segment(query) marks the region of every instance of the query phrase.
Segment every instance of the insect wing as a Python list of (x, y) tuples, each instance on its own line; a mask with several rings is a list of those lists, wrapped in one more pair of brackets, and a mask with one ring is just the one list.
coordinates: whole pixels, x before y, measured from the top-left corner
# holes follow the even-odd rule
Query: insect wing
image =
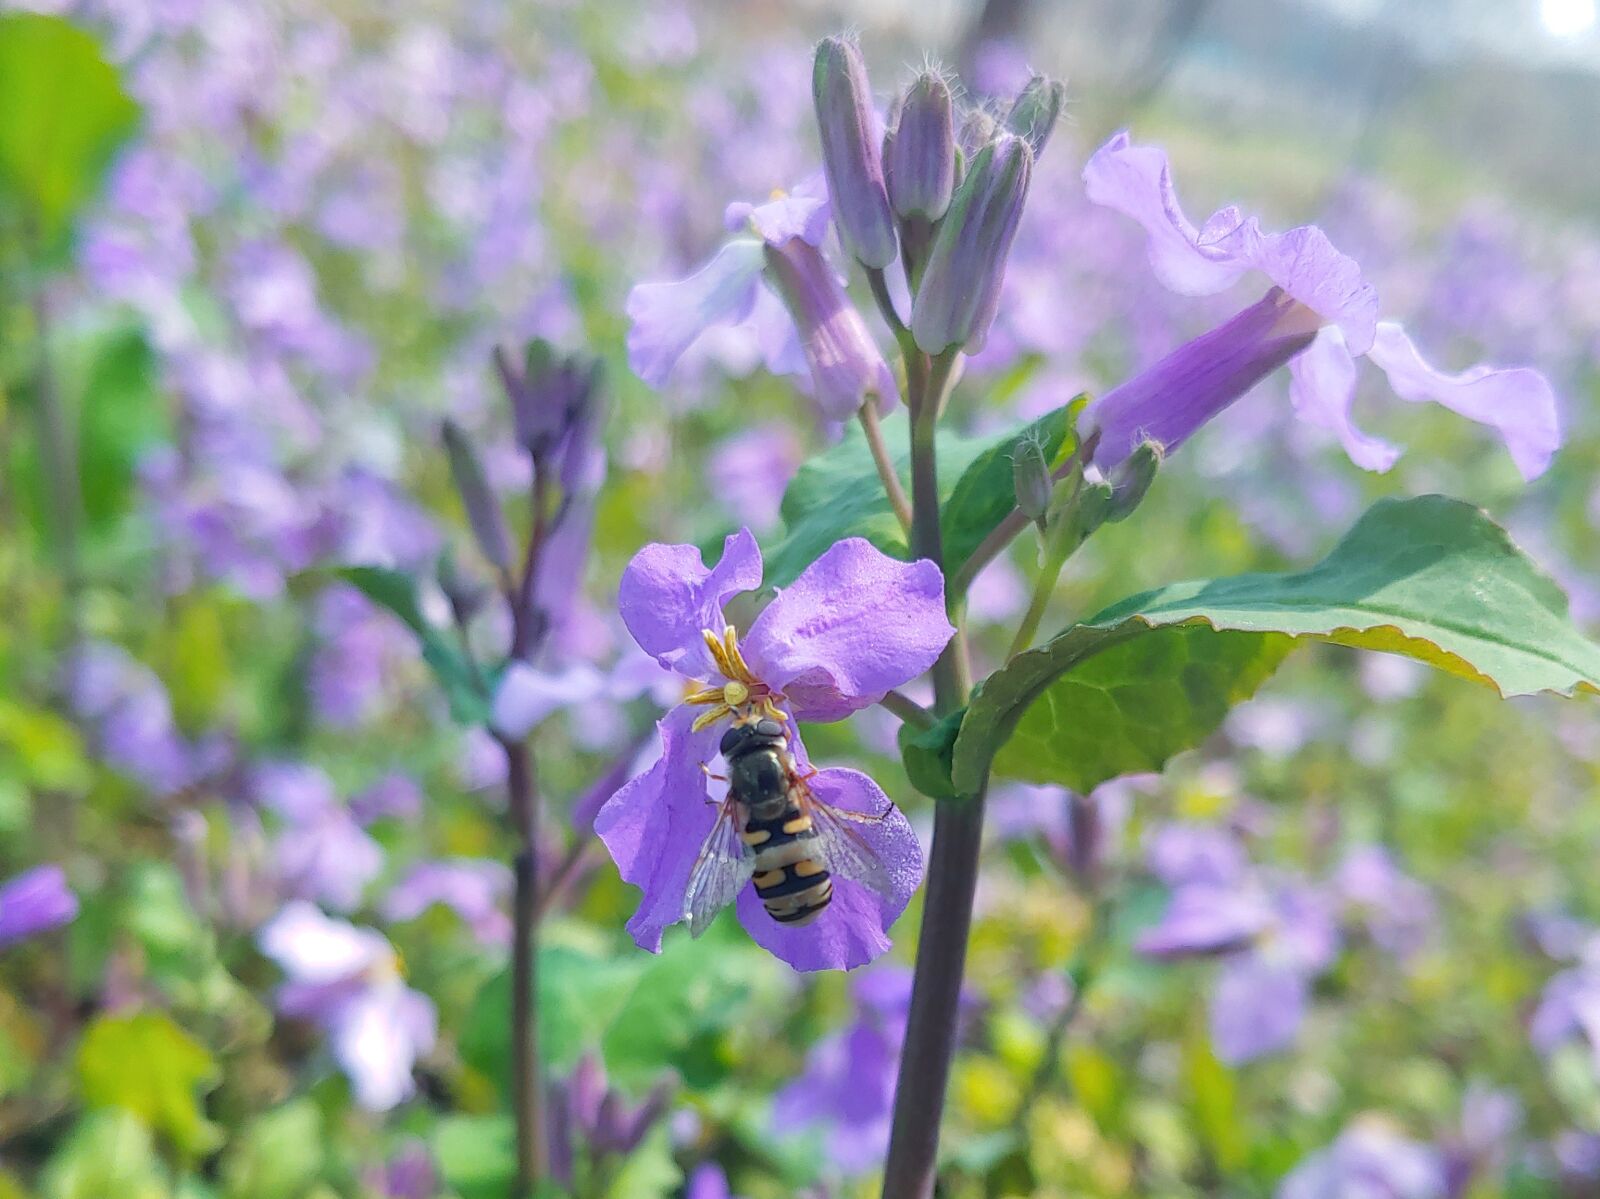
[(802, 809), (810, 818), (829, 870), (839, 876), (853, 880), (886, 897), (893, 896), (893, 885), (887, 869), (854, 824), (878, 824), (882, 818), (837, 808), (819, 800), (803, 784), (800, 801)]
[(703, 843), (691, 872), (686, 889), (683, 915), (689, 923), (692, 936), (699, 937), (710, 925), (719, 911), (734, 899), (752, 877), (755, 862), (739, 838), (734, 801), (731, 797), (724, 801), (714, 824)]

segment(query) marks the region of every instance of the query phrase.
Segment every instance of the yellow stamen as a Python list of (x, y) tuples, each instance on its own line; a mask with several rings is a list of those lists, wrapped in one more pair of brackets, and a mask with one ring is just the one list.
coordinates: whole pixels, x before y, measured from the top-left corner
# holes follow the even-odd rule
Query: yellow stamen
[(738, 645), (736, 631), (733, 626), (728, 626), (724, 632), (725, 648), (732, 671), (728, 676), (749, 684), (758, 682), (743, 657)]
[(719, 704), (701, 715), (694, 721), (691, 727), (693, 732), (699, 732), (720, 720), (734, 715), (734, 710), (725, 704)]
[(683, 702), (692, 705), (719, 704), (724, 702), (724, 688), (714, 687), (703, 687), (690, 690), (685, 694)]
[(720, 636), (707, 628), (703, 633), (703, 639), (719, 670), (726, 677), (732, 677), (732, 666), (727, 656), (726, 649)]

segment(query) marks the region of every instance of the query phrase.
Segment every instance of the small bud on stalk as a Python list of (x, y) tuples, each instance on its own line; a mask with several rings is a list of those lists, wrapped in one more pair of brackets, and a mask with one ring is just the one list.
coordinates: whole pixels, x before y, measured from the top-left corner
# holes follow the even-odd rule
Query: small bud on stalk
[(1042, 153), (1054, 129), (1065, 101), (1065, 84), (1043, 76), (1034, 76), (1016, 98), (1005, 120), (1006, 129), (1028, 141), (1036, 161)]
[(925, 72), (917, 78), (898, 105), (898, 111), (885, 138), (883, 161), (888, 194), (895, 213), (901, 219), (919, 218), (936, 223), (948, 210), (955, 185), (955, 144), (953, 102), (948, 84), (935, 72)]
[(491, 489), (476, 453), (465, 433), (453, 420), (446, 419), (442, 426), (442, 434), (454, 483), (463, 502), (474, 537), (485, 558), (501, 572), (509, 574), (512, 567), (511, 542), (501, 506)]
[(1029, 187), (1033, 154), (1026, 141), (1012, 134), (1004, 134), (978, 152), (938, 229), (914, 299), (911, 327), (917, 345), (926, 353), (939, 354), (956, 345), (974, 353), (982, 348), (997, 310), (1006, 262)]
[(825, 170), (836, 225), (846, 249), (867, 268), (885, 268), (897, 257), (897, 242), (874, 125), (874, 110), (865, 66), (855, 42), (839, 37), (828, 37), (819, 44), (814, 62), (813, 93)]
[(1031, 436), (1019, 440), (1013, 450), (1014, 484), (1017, 506), (1029, 519), (1042, 524), (1049, 506), (1054, 484), (1041, 444)]
[(1130, 515), (1142, 501), (1153, 482), (1163, 459), (1162, 447), (1154, 440), (1145, 440), (1113, 472), (1111, 477), (1112, 499), (1106, 518), (1107, 522), (1118, 522)]

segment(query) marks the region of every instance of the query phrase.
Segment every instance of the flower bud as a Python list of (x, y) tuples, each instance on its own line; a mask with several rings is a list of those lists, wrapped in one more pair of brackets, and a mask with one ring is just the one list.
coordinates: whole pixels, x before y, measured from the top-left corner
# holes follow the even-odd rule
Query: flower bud
[(1040, 156), (1053, 131), (1065, 101), (1065, 84), (1043, 76), (1034, 76), (1018, 95), (1005, 121), (1006, 129), (1028, 141), (1035, 160)]
[(902, 219), (919, 218), (936, 222), (948, 209), (955, 184), (955, 145), (953, 103), (949, 86), (939, 74), (929, 71), (919, 76), (899, 103), (897, 119), (893, 119), (884, 143), (883, 164), (889, 199), (896, 215)]
[(1163, 458), (1161, 445), (1153, 440), (1145, 440), (1114, 470), (1110, 481), (1113, 493), (1106, 520), (1110, 522), (1119, 522), (1131, 514), (1142, 501), (1154, 480)]
[(450, 606), (454, 620), (462, 627), (467, 626), (481, 609), (488, 597), (489, 591), (485, 584), (463, 572), (451, 551), (447, 548), (438, 559), (436, 575), (438, 583)]
[(499, 502), (491, 490), (476, 453), (462, 429), (451, 419), (443, 421), (442, 433), (455, 485), (466, 510), (470, 526), (481, 552), (490, 563), (502, 571), (511, 570), (512, 554), (509, 534)]
[(813, 94), (825, 170), (836, 225), (846, 249), (865, 266), (880, 270), (896, 260), (897, 243), (874, 125), (874, 110), (865, 66), (855, 42), (832, 36), (819, 43), (814, 63)]
[(997, 307), (1007, 258), (1017, 228), (1031, 177), (1032, 153), (1025, 139), (1004, 133), (976, 154), (938, 229), (914, 299), (911, 326), (917, 344), (925, 353), (936, 354), (958, 345), (973, 353), (982, 348)]
[(1048, 508), (1054, 484), (1040, 443), (1031, 436), (1019, 440), (1013, 450), (1014, 484), (1017, 506), (1030, 520), (1041, 521)]
[(517, 440), (533, 457), (542, 458), (567, 436), (572, 426), (583, 418), (598, 385), (599, 363), (579, 355), (563, 356), (545, 339), (534, 339), (527, 346), (520, 370), (502, 348), (495, 348), (494, 361), (511, 405)]
[(803, 239), (793, 238), (778, 246), (765, 246), (767, 273), (796, 324), (801, 347), (811, 369), (815, 400), (825, 416), (835, 420), (852, 419), (868, 395), (878, 395), (887, 409), (898, 397), (893, 377), (865, 323), (819, 251)]

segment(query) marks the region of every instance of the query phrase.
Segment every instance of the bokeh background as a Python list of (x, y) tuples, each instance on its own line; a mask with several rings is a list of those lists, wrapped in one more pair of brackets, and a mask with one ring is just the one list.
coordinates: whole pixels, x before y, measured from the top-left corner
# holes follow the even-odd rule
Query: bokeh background
[[(536, 335), (604, 362), (607, 468), (574, 617), (542, 663), (562, 695), (534, 736), (548, 796), (544, 859), (565, 880), (544, 925), (541, 1019), (570, 1168), (550, 1196), (871, 1196), (884, 1143), (918, 910), (914, 900), (890, 957), (853, 976), (797, 977), (728, 922), (650, 958), (621, 931), (636, 898), (594, 843), (588, 822), (676, 693), (639, 661), (614, 613), (620, 568), (649, 539), (715, 544), (740, 523), (771, 533), (786, 480), (836, 435), (739, 334), (707, 336), (659, 393), (628, 371), (623, 306), (632, 283), (686, 274), (720, 243), (724, 205), (794, 184), (818, 161), (808, 86), (813, 39), (846, 26), (859, 32), (882, 99), (930, 58), (959, 70), (969, 103), (1010, 93), (1034, 68), (1069, 80), (1070, 111), (1037, 172), (995, 336), (954, 400), (953, 422), (982, 431), (1106, 388), (1240, 305), (1171, 297), (1151, 278), (1137, 229), (1082, 199), (1082, 160), (1118, 127), (1169, 148), (1191, 216), (1237, 201), (1275, 225), (1319, 221), (1441, 366), (1535, 364), (1557, 385), (1567, 441), (1550, 474), (1525, 487), (1498, 446), (1441, 410), (1362, 396), (1362, 420), (1411, 448), (1388, 475), (1365, 475), (1290, 413), (1283, 379), (1270, 380), (1173, 458), (1141, 512), (1073, 560), (1048, 627), (1164, 580), (1313, 561), (1373, 498), (1442, 490), (1483, 504), (1567, 588), (1580, 623), (1599, 624), (1600, 296), (1600, 36), (1593, 0), (1153, 0), (705, 4), (628, 0), (420, 3), (96, 0), (0, 7), (0, 143), (84, 113), (117, 135), (106, 171), (7, 179), (0, 216), (0, 881), (47, 867), (62, 925), (29, 935), (0, 913), (0, 1193), (41, 1199), (504, 1195), (511, 1168), (505, 1089), (509, 859), (500, 759), (486, 733), (454, 725), (407, 631), (331, 573), (346, 564), (411, 572), (428, 615), (443, 620), (437, 555), (474, 556), (437, 436), (446, 415), (471, 431), (508, 498), (527, 483), (489, 351)], [(944, 1148), (947, 1196), (1280, 1196), (1284, 1199), (1474, 1199), (1600, 1195), (1599, 712), (1592, 703), (1514, 702), (1397, 660), (1328, 649), (1299, 655), (1201, 750), (1089, 797), (1018, 787), (995, 794)], [(1160, 960), (1139, 941), (1195, 879), (1273, 911), (1269, 924), (1210, 960)], [(868, 768), (925, 830), (930, 810), (905, 781), (886, 712), (811, 734), (812, 756)], [(1028, 546), (988, 571), (972, 600), (979, 661), (995, 664), (1026, 600)], [(329, 1005), (295, 1001), (303, 985), (331, 985), (375, 1011), (373, 1053), (351, 1053)], [(24, 11), (85, 31), (113, 71), (67, 76), (69, 52)], [(305, 947), (345, 938), (361, 948), (343, 975), (308, 977)], [(73, 83), (48, 107), (9, 102), (38, 72)], [(471, 631), (487, 655), (506, 635), (488, 614)]]

